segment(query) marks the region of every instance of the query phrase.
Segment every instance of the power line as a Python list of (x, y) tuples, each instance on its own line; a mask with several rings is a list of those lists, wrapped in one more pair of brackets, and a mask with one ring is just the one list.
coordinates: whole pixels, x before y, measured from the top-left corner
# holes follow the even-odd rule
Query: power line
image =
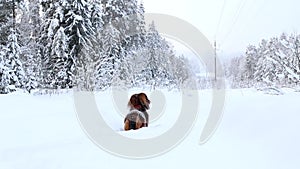
[(224, 0), (223, 3), (220, 15), (217, 26), (214, 39), (216, 40), (216, 37), (219, 30), (220, 25), (222, 20), (225, 7), (226, 3), (226, 0)]
[(234, 19), (233, 23), (228, 31), (225, 35), (222, 41), (221, 40), (221, 44), (222, 44), (227, 40), (228, 36), (232, 33), (233, 29), (237, 22), (240, 16), (241, 12), (243, 9), (246, 3), (246, 0), (243, 0), (239, 5), (238, 9), (234, 18)]
[[(243, 22), (243, 25), (239, 27), (238, 31), (244, 31), (246, 28), (248, 24), (249, 27), (249, 22), (250, 24), (252, 20), (258, 15), (259, 11), (261, 11), (266, 4), (266, 1), (268, 0), (260, 0), (258, 1), (262, 2), (258, 7), (257, 3), (253, 2), (252, 5), (255, 6), (251, 11), (251, 9), (250, 7), (247, 13), (249, 13), (253, 10), (255, 12), (251, 12), (252, 14), (250, 17), (246, 18), (250, 21), (248, 22)], [(226, 36), (226, 40), (225, 38), (223, 39), (221, 44), (227, 43), (227, 40), (229, 36), (229, 34), (227, 34)], [(233, 43), (234, 42), (230, 41), (231, 42), (229, 46), (231, 47)], [(232, 31), (231, 29), (231, 31), (230, 34)], [(249, 16), (249, 14), (247, 15)]]

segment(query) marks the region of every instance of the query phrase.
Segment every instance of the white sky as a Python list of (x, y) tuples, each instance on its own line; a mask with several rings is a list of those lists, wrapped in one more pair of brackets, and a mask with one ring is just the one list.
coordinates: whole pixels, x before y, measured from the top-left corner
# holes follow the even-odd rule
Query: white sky
[[(279, 36), (282, 32), (291, 33), (300, 33), (300, 0), (143, 0), (146, 12), (167, 14), (178, 17), (187, 21), (198, 28), (210, 41), (214, 40), (215, 34), (218, 45), (218, 51), (219, 55), (226, 56), (243, 53), (248, 44), (258, 44), (261, 39), (275, 36)], [(221, 16), (222, 10), (224, 2), (225, 3), (223, 15)], [(220, 16), (221, 20), (218, 30), (217, 29)]]

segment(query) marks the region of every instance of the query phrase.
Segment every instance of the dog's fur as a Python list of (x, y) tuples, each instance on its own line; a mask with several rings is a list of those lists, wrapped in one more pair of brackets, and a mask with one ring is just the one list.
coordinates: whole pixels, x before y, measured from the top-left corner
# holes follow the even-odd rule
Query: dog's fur
[(128, 103), (128, 106), (130, 110), (129, 115), (128, 113), (124, 120), (124, 129), (125, 131), (133, 129), (135, 130), (144, 127), (148, 127), (149, 120), (149, 116), (147, 112), (148, 108), (149, 110), (150, 101), (145, 93), (138, 93), (140, 94), (136, 94), (132, 95)]

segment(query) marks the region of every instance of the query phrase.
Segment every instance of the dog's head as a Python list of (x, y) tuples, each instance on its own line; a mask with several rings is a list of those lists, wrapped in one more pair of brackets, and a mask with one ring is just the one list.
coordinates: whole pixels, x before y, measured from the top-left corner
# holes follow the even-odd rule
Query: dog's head
[(138, 93), (140, 94), (136, 94), (132, 95), (129, 101), (128, 106), (132, 109), (136, 109), (142, 111), (148, 110), (150, 107), (149, 108), (150, 102), (150, 101), (145, 93)]
[(149, 109), (150, 107), (149, 108), (150, 102), (150, 101), (145, 93), (139, 93), (138, 96), (140, 103), (145, 109)]

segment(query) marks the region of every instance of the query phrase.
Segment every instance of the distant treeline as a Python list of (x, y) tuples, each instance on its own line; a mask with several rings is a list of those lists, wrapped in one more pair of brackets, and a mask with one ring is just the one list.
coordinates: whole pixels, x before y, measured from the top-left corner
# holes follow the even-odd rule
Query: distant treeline
[(229, 78), (232, 84), (232, 87), (240, 87), (263, 86), (290, 87), (300, 86), (300, 35), (294, 34), (289, 34), (284, 33), (280, 36), (271, 38), (268, 40), (262, 40), (257, 46), (251, 45), (248, 46), (244, 55), (240, 57), (233, 58), (230, 63), (226, 70), (227, 78)]

